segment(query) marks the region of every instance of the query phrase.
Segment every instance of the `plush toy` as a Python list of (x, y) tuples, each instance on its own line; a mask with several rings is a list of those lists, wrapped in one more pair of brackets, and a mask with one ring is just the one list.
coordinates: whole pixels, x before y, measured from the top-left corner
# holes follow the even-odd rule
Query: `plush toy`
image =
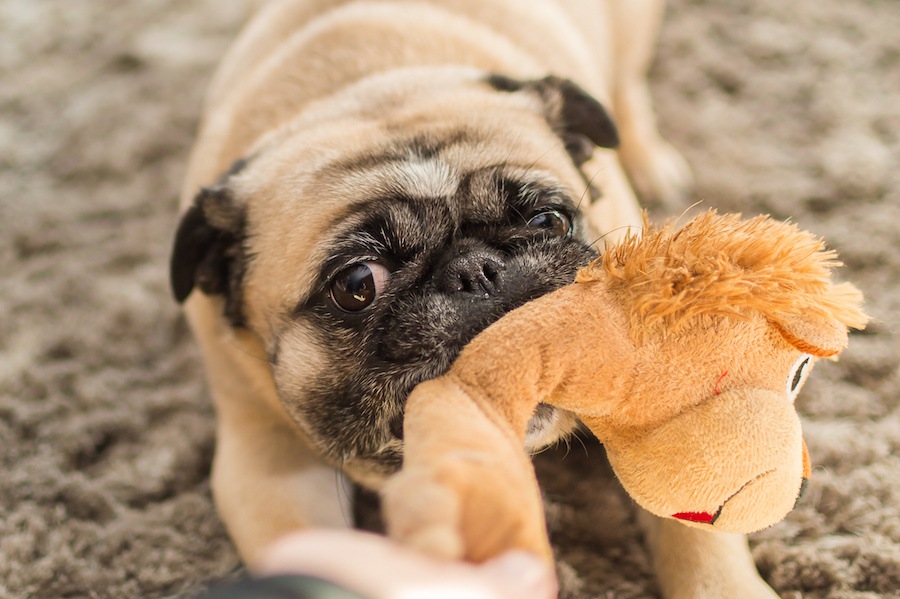
[(737, 215), (701, 214), (682, 228), (645, 226), (643, 236), (629, 236), (578, 275), (575, 283), (531, 302), (503, 317), (468, 344), (446, 376), (420, 384), (409, 397), (404, 424), (405, 453), (403, 470), (387, 483), (382, 495), (388, 531), (394, 537), (438, 556), (482, 561), (514, 547), (551, 557), (538, 485), (523, 444), (528, 422), (541, 402), (573, 412), (603, 443), (614, 471), (629, 495), (650, 513), (721, 531), (751, 532), (779, 522), (792, 508), (811, 469), (793, 401), (816, 358), (836, 356), (848, 343), (848, 327), (863, 328), (867, 318), (861, 309), (861, 295), (850, 283), (833, 284), (830, 271), (839, 264), (818, 238), (791, 225), (764, 217), (743, 221)]

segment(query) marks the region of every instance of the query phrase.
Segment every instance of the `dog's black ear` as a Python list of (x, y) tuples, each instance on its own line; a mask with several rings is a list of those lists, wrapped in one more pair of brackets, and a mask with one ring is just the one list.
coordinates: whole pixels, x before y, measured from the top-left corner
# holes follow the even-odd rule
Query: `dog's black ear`
[(209, 295), (224, 295), (226, 300), (226, 316), (236, 324), (240, 322), (240, 288), (245, 259), (243, 246), (246, 215), (245, 207), (236, 199), (233, 191), (225, 183), (201, 189), (190, 208), (183, 215), (176, 233), (170, 263), (170, 280), (173, 293), (177, 302), (183, 302), (195, 287)]
[(488, 77), (487, 82), (498, 91), (509, 92), (530, 92), (536, 94), (543, 102), (547, 120), (564, 141), (575, 162), (580, 165), (589, 158), (592, 150), (586, 142), (588, 140), (597, 146), (605, 148), (616, 148), (619, 144), (618, 129), (602, 104), (573, 81), (555, 76), (549, 76), (539, 79), (523, 80), (495, 74)]

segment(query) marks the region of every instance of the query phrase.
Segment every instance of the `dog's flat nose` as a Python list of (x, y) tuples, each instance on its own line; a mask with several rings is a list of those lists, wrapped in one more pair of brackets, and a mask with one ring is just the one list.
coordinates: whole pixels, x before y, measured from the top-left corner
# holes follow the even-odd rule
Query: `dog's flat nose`
[(459, 293), (466, 294), (487, 299), (494, 296), (500, 292), (505, 265), (500, 259), (483, 252), (472, 252), (456, 256), (447, 263), (439, 275), (438, 286), (444, 293)]

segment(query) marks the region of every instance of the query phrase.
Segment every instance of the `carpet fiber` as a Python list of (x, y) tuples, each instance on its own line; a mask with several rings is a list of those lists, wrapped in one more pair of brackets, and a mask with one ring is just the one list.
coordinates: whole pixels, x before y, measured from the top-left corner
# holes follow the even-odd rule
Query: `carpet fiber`
[[(178, 194), (204, 88), (214, 65), (245, 17), (239, 2), (158, 0), (98, 0), (76, 3), (3, 0), (0, 4), (0, 498), (0, 598), (127, 598), (173, 596), (232, 576), (240, 565), (211, 504), (207, 474), (214, 445), (212, 412), (195, 347), (167, 288), (166, 266)], [(861, 598), (900, 596), (900, 345), (896, 336), (900, 312), (900, 52), (900, 4), (892, 0), (737, 0), (730, 2), (675, 0), (670, 7), (652, 80), (662, 128), (689, 159), (697, 173), (697, 197), (707, 207), (787, 217), (827, 238), (849, 266), (840, 275), (863, 288), (874, 322), (836, 363), (821, 364), (797, 402), (815, 468), (808, 493), (786, 521), (752, 537), (753, 553), (764, 577), (785, 597)], [(654, 597), (657, 592), (630, 503), (611, 478), (599, 447), (576, 443), (539, 457), (565, 597)]]

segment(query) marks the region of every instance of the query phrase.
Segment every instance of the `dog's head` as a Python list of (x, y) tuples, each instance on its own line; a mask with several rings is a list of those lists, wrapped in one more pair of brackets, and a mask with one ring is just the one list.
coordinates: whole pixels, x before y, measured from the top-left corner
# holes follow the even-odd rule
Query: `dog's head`
[[(594, 258), (593, 237), (580, 215), (579, 204), (591, 202), (590, 186), (579, 169), (595, 146), (616, 146), (616, 130), (601, 105), (570, 81), (551, 77), (527, 81), (452, 73), (433, 75), (410, 73), (366, 81), (331, 103), (314, 105), (295, 122), (266, 137), (217, 184), (201, 191), (181, 220), (172, 260), (172, 285), (179, 302), (195, 289), (221, 299), (225, 319), (256, 334), (266, 349), (283, 406), (327, 457), (354, 473), (388, 473), (401, 461), (403, 405), (414, 385), (445, 372), (466, 342), (509, 310), (572, 281), (578, 269)], [(556, 438), (548, 429), (560, 424), (561, 417), (544, 411), (533, 421), (532, 442)]]

